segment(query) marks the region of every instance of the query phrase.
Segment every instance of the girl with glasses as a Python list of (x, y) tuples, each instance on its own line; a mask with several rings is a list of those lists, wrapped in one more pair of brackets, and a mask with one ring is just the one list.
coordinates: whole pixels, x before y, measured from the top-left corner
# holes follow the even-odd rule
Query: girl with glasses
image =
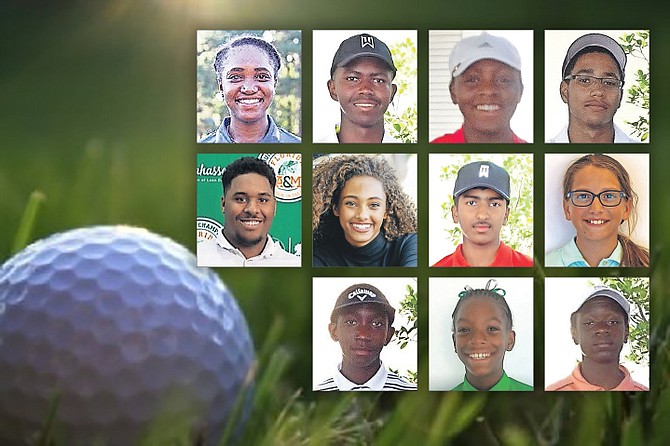
[(545, 266), (592, 267), (649, 267), (649, 251), (633, 242), (630, 237), (637, 220), (637, 212), (638, 196), (633, 190), (628, 172), (617, 160), (605, 154), (590, 154), (581, 157), (569, 166), (563, 177), (563, 209), (566, 220), (570, 221), (575, 228), (576, 236), (565, 245), (549, 253), (546, 257)]

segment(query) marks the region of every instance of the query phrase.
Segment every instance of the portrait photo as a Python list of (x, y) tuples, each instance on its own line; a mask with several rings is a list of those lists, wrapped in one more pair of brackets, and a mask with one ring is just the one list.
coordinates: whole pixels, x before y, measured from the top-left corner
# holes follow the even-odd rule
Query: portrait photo
[(417, 100), (417, 30), (313, 30), (313, 142), (321, 143), (416, 143), (418, 123)]
[(549, 143), (650, 143), (650, 30), (545, 30), (544, 72), (545, 78), (545, 131), (544, 140)]
[(650, 238), (649, 155), (644, 153), (616, 154), (545, 154), (545, 267), (574, 266), (649, 266), (649, 254)]
[(196, 62), (197, 72), (196, 139), (199, 143), (300, 143), (302, 131), (301, 107), (302, 70), (302, 36), (300, 30), (198, 30), (197, 35)]
[(197, 202), (196, 233), (198, 266), (285, 266), (300, 267), (302, 242), (301, 228), (302, 192), (302, 154), (296, 153), (212, 154), (208, 153), (196, 154), (196, 188)]
[(313, 191), (312, 224), (313, 246), (313, 266), (347, 266), (354, 267), (377, 266), (401, 266), (412, 267), (418, 265), (417, 166), (417, 154), (400, 154), (315, 154), (313, 161), (312, 183)]
[[(429, 282), (429, 389), (441, 391), (458, 390), (479, 390), (473, 387), (478, 380), (484, 382), (492, 376), (494, 381), (485, 387), (495, 386), (487, 390), (533, 390), (533, 278), (497, 277), (493, 279), (482, 277), (430, 277)], [(467, 374), (474, 381), (471, 387), (464, 378)], [(506, 379), (500, 378), (501, 373), (505, 375)]]
[(488, 154), (484, 153), (468, 154), (446, 154), (430, 153), (428, 169), (429, 243), (428, 262), (429, 266), (512, 266), (527, 267), (533, 265), (533, 154)]
[[(545, 282), (545, 358), (545, 389), (559, 391), (648, 390), (650, 382), (649, 369), (650, 291), (648, 277), (618, 277), (546, 277)], [(609, 379), (609, 369), (613, 370), (613, 377)]]
[(534, 139), (533, 130), (533, 92), (534, 88), (533, 69), (533, 30), (429, 30), (429, 118), (428, 141), (434, 143), (532, 143)]
[[(416, 390), (417, 382), (418, 300), (417, 279), (410, 277), (314, 277), (313, 282), (313, 321), (312, 325), (313, 357), (313, 390), (386, 390), (391, 391)], [(365, 377), (357, 380), (362, 373)]]

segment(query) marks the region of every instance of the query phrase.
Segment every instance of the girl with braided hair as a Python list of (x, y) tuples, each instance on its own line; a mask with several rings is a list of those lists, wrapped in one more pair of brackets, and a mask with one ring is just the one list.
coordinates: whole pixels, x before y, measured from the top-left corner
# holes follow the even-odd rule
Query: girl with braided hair
[(317, 161), (313, 173), (313, 201), (312, 224), (314, 246), (313, 266), (417, 266), (417, 215), (416, 208), (410, 197), (404, 192), (394, 169), (382, 156), (368, 155), (342, 155)]
[(485, 391), (532, 391), (533, 387), (507, 376), (503, 368), (504, 353), (512, 350), (515, 344), (516, 333), (513, 329), (512, 313), (505, 299), (506, 290), (498, 288), (496, 279), (489, 279), (484, 289), (474, 289), (468, 285), (459, 295), (459, 299), (452, 314), (452, 338), (456, 354), (464, 365), (466, 371), (464, 380), (451, 390), (465, 391), (487, 390)]

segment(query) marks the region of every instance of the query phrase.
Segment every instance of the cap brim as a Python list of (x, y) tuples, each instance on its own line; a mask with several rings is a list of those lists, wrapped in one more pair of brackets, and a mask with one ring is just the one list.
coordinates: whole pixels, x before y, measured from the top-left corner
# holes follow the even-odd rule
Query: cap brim
[(463, 73), (466, 70), (473, 64), (481, 60), (489, 59), (497, 61), (505, 64), (521, 72), (521, 66), (516, 64), (512, 63), (504, 58), (495, 53), (487, 54), (482, 55), (480, 54), (475, 57), (465, 59), (459, 62), (458, 67), (452, 72), (452, 76), (456, 77)]
[(503, 191), (499, 188), (495, 187), (490, 184), (480, 183), (476, 183), (467, 186), (458, 190), (459, 191), (454, 191), (454, 197), (458, 197), (469, 190), (477, 188), (485, 188), (493, 190), (498, 193), (507, 200), (510, 200), (510, 196)]
[(388, 61), (388, 60), (376, 53), (370, 52), (362, 52), (350, 56), (342, 60), (337, 66), (338, 69), (347, 65), (354, 60), (363, 57), (373, 57), (382, 61), (395, 73), (397, 71), (394, 65)]
[(611, 290), (606, 289), (595, 291), (584, 299), (584, 300), (577, 310), (578, 311), (582, 308), (584, 304), (595, 298), (600, 297), (605, 297), (610, 299), (616, 302), (624, 311), (630, 317), (630, 304), (628, 304), (628, 310), (625, 305), (621, 300), (622, 299), (626, 300), (619, 294)]

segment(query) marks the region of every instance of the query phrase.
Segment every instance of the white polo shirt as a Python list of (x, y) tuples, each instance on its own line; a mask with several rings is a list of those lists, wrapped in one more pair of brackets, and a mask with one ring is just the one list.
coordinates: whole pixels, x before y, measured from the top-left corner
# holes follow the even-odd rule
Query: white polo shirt
[[(640, 143), (642, 142), (632, 137), (627, 134), (619, 127), (614, 123), (614, 143)], [(547, 139), (547, 143), (570, 143), (568, 133), (568, 125), (566, 125), (556, 136), (548, 140)]]
[(341, 372), (342, 363), (338, 364), (336, 373), (333, 378), (329, 378), (318, 385), (313, 389), (316, 391), (406, 391), (416, 390), (417, 386), (406, 381), (396, 374), (388, 371), (382, 362), (380, 362), (380, 367), (376, 374), (363, 384), (357, 384), (347, 379)]
[(223, 236), (223, 230), (221, 230), (215, 239), (198, 242), (197, 247), (197, 266), (217, 267), (226, 266), (235, 266), (244, 267), (248, 266), (271, 267), (301, 267), (301, 258), (282, 249), (281, 245), (275, 241), (268, 235), (268, 239), (262, 252), (257, 256), (248, 259)]

